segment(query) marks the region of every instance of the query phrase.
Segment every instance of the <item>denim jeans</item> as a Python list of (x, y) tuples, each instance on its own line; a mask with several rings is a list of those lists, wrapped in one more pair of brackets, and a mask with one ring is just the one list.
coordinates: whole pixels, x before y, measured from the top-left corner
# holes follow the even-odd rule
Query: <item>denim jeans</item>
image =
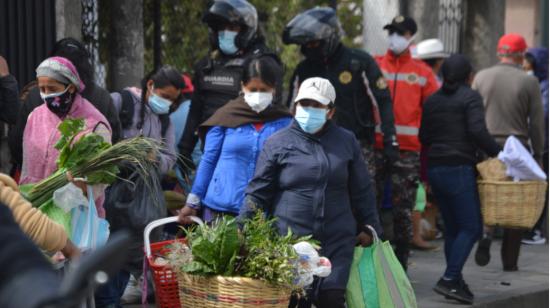
[(445, 254), (447, 266), (444, 277), (450, 279), (461, 279), (462, 271), (464, 265), (474, 245), (482, 233), (482, 222), (480, 210), (480, 204), (474, 167), (470, 165), (461, 165), (457, 166), (436, 166), (428, 168), (428, 179), (442, 216), (445, 226)]

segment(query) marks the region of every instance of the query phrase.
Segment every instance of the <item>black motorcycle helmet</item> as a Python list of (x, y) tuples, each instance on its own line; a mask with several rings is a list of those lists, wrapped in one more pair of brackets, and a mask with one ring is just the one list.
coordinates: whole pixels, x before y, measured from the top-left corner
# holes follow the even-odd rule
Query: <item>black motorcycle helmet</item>
[(283, 33), (283, 42), (286, 44), (297, 44), (302, 46), (313, 41), (321, 41), (322, 54), (326, 57), (332, 55), (340, 43), (341, 35), (343, 31), (337, 17), (334, 9), (327, 7), (317, 7), (308, 10), (294, 17), (286, 26)]
[(211, 45), (215, 48), (218, 48), (218, 38), (217, 31), (225, 24), (237, 24), (241, 26), (241, 29), (235, 40), (236, 46), (240, 49), (246, 49), (256, 37), (258, 28), (258, 15), (255, 7), (245, 0), (216, 0), (204, 15), (202, 21), (208, 25), (209, 29), (209, 37)]

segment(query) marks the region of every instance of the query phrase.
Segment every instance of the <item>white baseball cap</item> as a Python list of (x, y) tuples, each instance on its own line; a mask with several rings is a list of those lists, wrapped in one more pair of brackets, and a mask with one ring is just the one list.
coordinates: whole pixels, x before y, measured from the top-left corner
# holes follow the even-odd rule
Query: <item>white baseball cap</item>
[(444, 46), (441, 40), (435, 38), (431, 39), (424, 40), (417, 44), (416, 49), (416, 53), (415, 58), (422, 59), (446, 58), (450, 55), (444, 51)]
[(306, 99), (310, 99), (318, 102), (324, 105), (329, 105), (331, 102), (334, 103), (336, 96), (335, 90), (333, 86), (329, 80), (322, 78), (318, 77), (309, 78), (304, 80), (300, 86), (298, 93), (294, 101), (296, 103), (302, 100)]

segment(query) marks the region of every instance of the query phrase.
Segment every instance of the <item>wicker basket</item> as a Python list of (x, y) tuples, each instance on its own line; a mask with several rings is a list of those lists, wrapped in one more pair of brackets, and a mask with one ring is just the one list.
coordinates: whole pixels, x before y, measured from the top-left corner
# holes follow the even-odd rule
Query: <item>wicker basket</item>
[(478, 180), (478, 186), (482, 213), (485, 225), (493, 226), (496, 225), (509, 228), (525, 228), (530, 229), (535, 225), (541, 214), (544, 206), (547, 184), (545, 181), (523, 181), (519, 182), (501, 181), (490, 181)]
[(187, 274), (183, 272), (178, 272), (178, 283), (180, 291), (180, 297), (181, 307), (196, 307), (207, 308), (222, 307), (233, 308), (256, 307), (287, 308), (289, 303), (291, 292), (289, 289), (277, 288), (258, 280), (248, 278), (236, 277), (224, 277), (220, 276), (208, 277)]
[(482, 179), (486, 181), (504, 181), (511, 180), (506, 173), (507, 169), (505, 164), (497, 158), (492, 158), (494, 159), (489, 159), (477, 164), (476, 167)]

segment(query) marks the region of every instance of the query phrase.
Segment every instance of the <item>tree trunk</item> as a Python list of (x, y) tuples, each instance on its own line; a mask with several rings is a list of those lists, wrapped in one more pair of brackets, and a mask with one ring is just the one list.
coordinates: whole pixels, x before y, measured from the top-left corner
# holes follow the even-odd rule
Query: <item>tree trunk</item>
[(109, 70), (110, 88), (116, 91), (121, 91), (124, 87), (133, 86), (139, 86), (141, 78), (144, 76), (144, 43), (143, 20), (143, 2), (132, 0), (118, 0), (111, 4), (111, 24), (109, 62)]
[(482, 1), (472, 0), (468, 0), (467, 5), (465, 19), (465, 27), (463, 43), (463, 52), (470, 58), (475, 69), (480, 70), (493, 65), (498, 61), (496, 54), (496, 48), (499, 39), (504, 33), (504, 26), (505, 8), (504, 1), (496, 0), (488, 0)]

